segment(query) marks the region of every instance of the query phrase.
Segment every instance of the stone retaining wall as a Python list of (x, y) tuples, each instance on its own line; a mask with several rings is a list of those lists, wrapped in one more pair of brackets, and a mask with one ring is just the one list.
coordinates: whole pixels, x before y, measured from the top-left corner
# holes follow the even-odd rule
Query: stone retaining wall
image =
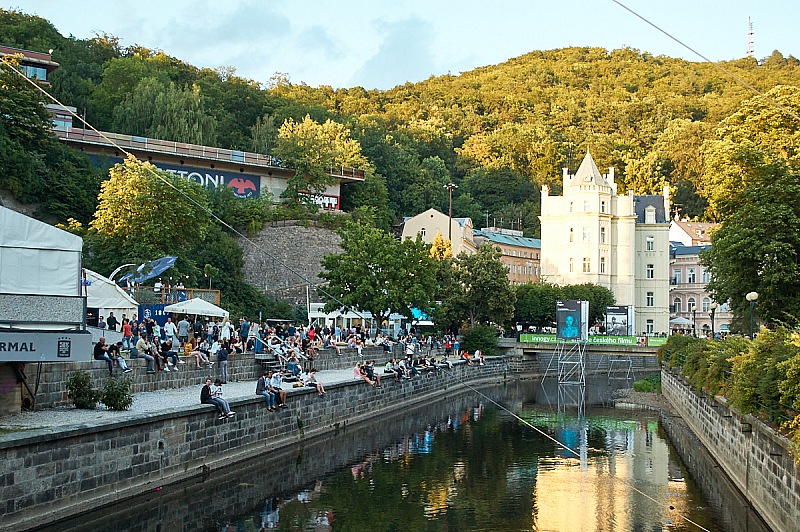
[(427, 402), (447, 392), (463, 388), (465, 382), (476, 383), (502, 380), (508, 372), (505, 358), (496, 358), (481, 366), (458, 363), (453, 369), (427, 373), (410, 381), (396, 383), (389, 380), (380, 390), (356, 381), (330, 385), (326, 396), (319, 396), (310, 388), (289, 390), (288, 408), (277, 412), (267, 412), (262, 398), (255, 397), (231, 402), (237, 417), (219, 422), (213, 406), (197, 405), (180, 412), (166, 412), (142, 416), (121, 413), (119, 422), (90, 424), (19, 432), (0, 436), (0, 498), (4, 503), (0, 510), (0, 530), (34, 527), (52, 519), (53, 512), (63, 517), (156, 487), (201, 474), (208, 474), (227, 463), (263, 453), (276, 451), (387, 413)]
[(790, 442), (753, 416), (739, 414), (731, 410), (724, 399), (699, 396), (677, 375), (662, 369), (662, 386), (663, 394), (700, 442), (709, 450), (724, 471), (753, 507), (772, 529), (781, 531), (800, 530), (800, 471), (790, 450)]
[[(179, 370), (154, 374), (146, 374), (146, 361), (142, 358), (125, 360), (134, 371), (123, 375), (119, 368), (115, 366), (115, 373), (131, 380), (133, 393), (145, 392), (198, 385), (208, 377), (217, 378), (219, 374), (218, 363), (211, 368), (197, 369), (194, 357), (180, 357), (186, 363), (178, 366)], [(80, 370), (86, 371), (90, 374), (94, 387), (101, 388), (109, 376), (106, 362), (93, 360), (86, 362), (54, 363), (44, 363), (36, 399), (36, 409), (43, 409), (72, 404), (67, 395), (66, 382), (71, 373)], [(314, 365), (320, 370), (344, 369), (354, 367), (357, 361), (374, 359), (382, 366), (391, 356), (378, 347), (372, 347), (363, 349), (362, 357), (359, 357), (355, 349), (342, 348), (342, 355), (337, 357), (333, 350), (322, 350), (314, 361)], [(255, 382), (263, 369), (262, 365), (256, 362), (253, 354), (233, 355), (229, 358), (228, 373), (228, 380), (232, 382), (249, 381)], [(30, 387), (35, 387), (36, 364), (28, 364), (27, 368)], [(0, 372), (9, 379), (13, 378), (10, 372)], [(19, 412), (19, 401), (15, 409)]]

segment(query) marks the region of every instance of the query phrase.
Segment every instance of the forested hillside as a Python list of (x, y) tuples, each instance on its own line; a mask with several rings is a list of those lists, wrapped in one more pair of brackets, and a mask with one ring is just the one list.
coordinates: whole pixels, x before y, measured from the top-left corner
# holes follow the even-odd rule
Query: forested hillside
[[(345, 124), (371, 166), (367, 183), (348, 186), (343, 198), (345, 209), (367, 204), (376, 207), (383, 226), (432, 206), (446, 210), (448, 181), (457, 183), (453, 213), (481, 220), (487, 215), (507, 226), (512, 220), (532, 236), (538, 233), (539, 185), (549, 182), (558, 193), (562, 166), (574, 170), (588, 148), (601, 168), (615, 166), (621, 191), (658, 192), (669, 182), (678, 212), (689, 217), (710, 217), (704, 192), (704, 141), (713, 137), (717, 125), (755, 95), (709, 64), (652, 55), (631, 49), (574, 48), (533, 52), (498, 65), (482, 67), (459, 75), (441, 76), (383, 91), (356, 88), (336, 89), (292, 83), (281, 74), (260, 82), (239, 78), (231, 68), (200, 69), (145, 46), (121, 47), (116, 36), (101, 35), (87, 41), (63, 36), (47, 21), (14, 11), (0, 10), (0, 44), (34, 50), (53, 50), (53, 59), (62, 65), (52, 76), (52, 94), (66, 104), (75, 106), (97, 129), (274, 154), (280, 126), (290, 119), (301, 123), (306, 115), (319, 124), (329, 120)], [(760, 61), (748, 57), (721, 65), (727, 70), (764, 92), (780, 85), (800, 86), (800, 61), (777, 52)], [(31, 176), (20, 168), (9, 168), (0, 181), (1, 187), (14, 193)], [(83, 205), (79, 211), (58, 213), (85, 219), (90, 206)], [(36, 194), (22, 199), (37, 200)]]

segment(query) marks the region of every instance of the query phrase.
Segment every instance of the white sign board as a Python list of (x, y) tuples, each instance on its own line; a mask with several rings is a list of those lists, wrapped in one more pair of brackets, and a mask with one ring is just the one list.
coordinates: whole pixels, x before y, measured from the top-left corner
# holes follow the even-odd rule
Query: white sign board
[(92, 359), (92, 337), (90, 332), (70, 331), (0, 331), (0, 362), (65, 362), (88, 361)]

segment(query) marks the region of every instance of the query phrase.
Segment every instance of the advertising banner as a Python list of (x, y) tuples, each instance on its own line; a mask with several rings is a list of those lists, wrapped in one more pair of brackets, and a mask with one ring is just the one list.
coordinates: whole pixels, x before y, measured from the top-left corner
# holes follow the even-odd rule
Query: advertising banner
[(556, 335), (559, 340), (585, 340), (588, 335), (588, 303), (576, 300), (558, 300), (556, 303), (556, 315), (557, 333)]
[(92, 360), (92, 336), (90, 332), (76, 331), (0, 331), (0, 362), (47, 362), (88, 361)]
[(631, 324), (629, 321), (629, 306), (606, 306), (606, 335), (611, 336), (627, 336), (631, 335)]

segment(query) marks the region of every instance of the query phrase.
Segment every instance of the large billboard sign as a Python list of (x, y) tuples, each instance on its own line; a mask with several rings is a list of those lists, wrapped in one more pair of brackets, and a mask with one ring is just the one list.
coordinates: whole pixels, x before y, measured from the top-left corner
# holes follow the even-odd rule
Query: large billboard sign
[(633, 307), (625, 306), (606, 306), (606, 322), (605, 327), (607, 336), (629, 336), (633, 334)]
[[(205, 187), (226, 187), (231, 189), (237, 198), (258, 198), (260, 194), (261, 177), (259, 175), (214, 169), (200, 168), (159, 162), (154, 164), (158, 169), (169, 172)], [(124, 159), (117, 157), (94, 155), (88, 155), (97, 166), (103, 167), (121, 163)]]
[(575, 300), (558, 300), (556, 303), (556, 317), (557, 333), (556, 335), (559, 340), (586, 340), (588, 336), (588, 302)]
[(89, 361), (92, 357), (92, 333), (79, 331), (0, 331), (0, 362), (64, 362)]

